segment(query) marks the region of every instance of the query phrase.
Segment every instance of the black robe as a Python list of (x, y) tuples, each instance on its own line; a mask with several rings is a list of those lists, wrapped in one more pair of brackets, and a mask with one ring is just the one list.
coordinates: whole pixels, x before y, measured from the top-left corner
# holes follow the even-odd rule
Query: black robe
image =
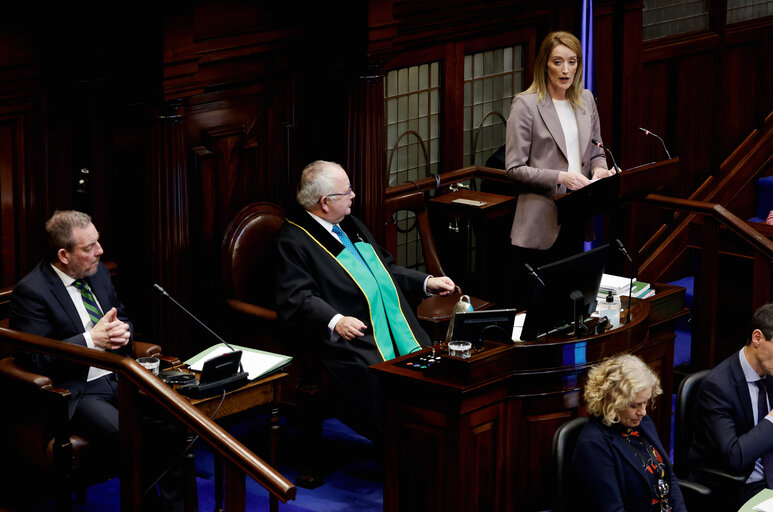
[[(338, 383), (346, 396), (342, 404), (346, 408), (372, 408), (378, 401), (378, 382), (368, 366), (385, 361), (385, 357), (374, 340), (368, 301), (362, 291), (336, 257), (345, 249), (338, 239), (324, 228), (305, 211), (300, 209), (290, 214), (275, 239), (277, 268), (276, 277), (276, 301), (279, 318), (290, 326), (290, 333), (302, 333), (297, 341), (312, 345), (301, 348), (314, 352)], [(399, 298), (399, 308), (385, 312), (388, 316), (403, 315), (415, 339), (413, 350), (432, 342), (417, 320), (413, 306), (424, 294), (423, 287), (427, 274), (396, 265), (390, 254), (378, 245), (362, 222), (350, 215), (339, 224), (355, 244), (363, 242), (370, 244), (391, 278)], [(328, 327), (331, 318), (338, 314), (355, 317), (369, 325), (365, 335), (349, 341), (340, 338), (331, 342)], [(395, 355), (405, 355), (395, 347)]]

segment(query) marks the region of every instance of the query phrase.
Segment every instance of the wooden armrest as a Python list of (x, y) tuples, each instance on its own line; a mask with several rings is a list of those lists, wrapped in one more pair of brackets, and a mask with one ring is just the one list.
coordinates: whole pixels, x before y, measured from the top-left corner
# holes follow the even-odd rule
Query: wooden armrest
[(277, 321), (277, 315), (276, 311), (235, 299), (227, 299), (226, 301), (228, 306), (232, 309), (240, 313), (250, 316), (269, 321)]
[(739, 486), (744, 484), (746, 480), (746, 476), (730, 473), (717, 468), (701, 466), (695, 466), (690, 469), (695, 473), (704, 475), (709, 478), (722, 480), (726, 483), (730, 483)]
[(0, 359), (0, 374), (24, 387), (31, 388), (27, 390), (50, 388), (52, 387), (52, 382), (50, 378), (46, 376), (38, 374), (25, 370), (18, 365), (12, 357)]
[(133, 350), (133, 354), (135, 358), (142, 357), (146, 357), (157, 356), (163, 351), (159, 345), (145, 342), (134, 341), (132, 345)]
[(707, 487), (699, 483), (688, 480), (682, 479), (678, 479), (679, 486), (683, 493), (683, 494), (690, 493), (698, 496), (707, 497), (711, 495), (711, 490)]

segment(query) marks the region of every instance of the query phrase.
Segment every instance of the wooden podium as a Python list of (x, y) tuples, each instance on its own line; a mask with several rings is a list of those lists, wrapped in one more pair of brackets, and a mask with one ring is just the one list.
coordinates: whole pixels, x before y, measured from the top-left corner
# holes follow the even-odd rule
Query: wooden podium
[(676, 319), (688, 313), (684, 308), (684, 288), (658, 284), (655, 297), (642, 301), (634, 300), (630, 323), (602, 334), (581, 338), (558, 336), (539, 341), (504, 345), (490, 342), (466, 360), (453, 359), (442, 353), (440, 363), (426, 371), (411, 370), (406, 363), (429, 353), (429, 349), (370, 367), (383, 378), (388, 408), (384, 494), (384, 511), (422, 510), (427, 511), (533, 511), (551, 508), (552, 477), (551, 451), (553, 435), (560, 424), (584, 413), (582, 390), (588, 367), (609, 356), (623, 352), (636, 353), (660, 375), (663, 392), (651, 413), (664, 444), (669, 445), (670, 433), (674, 330)]
[(648, 194), (662, 190), (667, 186), (677, 182), (679, 167), (679, 158), (671, 159), (647, 164), (628, 169), (607, 178), (597, 180), (580, 189), (555, 198), (560, 223), (565, 219), (569, 219), (606, 212), (622, 204), (631, 202), (642, 198)]

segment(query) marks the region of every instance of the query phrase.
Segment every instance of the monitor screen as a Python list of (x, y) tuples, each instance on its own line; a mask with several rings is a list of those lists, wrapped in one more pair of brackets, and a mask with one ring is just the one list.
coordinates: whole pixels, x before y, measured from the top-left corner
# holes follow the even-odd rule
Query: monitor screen
[[(545, 285), (535, 282), (532, 300), (528, 307), (521, 336), (523, 341), (530, 341), (549, 334), (565, 332), (572, 329), (575, 319), (580, 315), (585, 322), (595, 310), (597, 295), (605, 266), (609, 245), (605, 244), (596, 248), (538, 268), (536, 272)], [(574, 310), (576, 302), (578, 309)]]
[(470, 341), (475, 345), (480, 346), (486, 340), (508, 343), (512, 342), (512, 335), (515, 317), (517, 309), (491, 309), (466, 312), (459, 312), (455, 313), (452, 340)]

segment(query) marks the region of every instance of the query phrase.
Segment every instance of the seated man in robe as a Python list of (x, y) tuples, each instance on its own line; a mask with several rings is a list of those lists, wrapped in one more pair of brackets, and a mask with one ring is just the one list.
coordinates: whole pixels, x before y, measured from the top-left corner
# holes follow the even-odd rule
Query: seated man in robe
[(377, 441), (383, 431), (383, 413), (377, 376), (367, 367), (420, 349), (432, 342), (419, 324), (407, 298), (431, 294), (447, 295), (456, 289), (453, 281), (446, 276), (435, 277), (396, 265), (392, 257), (377, 245), (372, 235), (361, 221), (350, 214), (354, 192), (344, 168), (333, 162), (315, 161), (303, 170), (296, 200), (303, 207), (289, 213), (275, 240), (277, 254), (276, 299), (280, 319), (303, 329), (315, 345), (309, 348), (318, 354), (323, 364), (341, 389), (337, 391), (342, 419), (357, 432)]

